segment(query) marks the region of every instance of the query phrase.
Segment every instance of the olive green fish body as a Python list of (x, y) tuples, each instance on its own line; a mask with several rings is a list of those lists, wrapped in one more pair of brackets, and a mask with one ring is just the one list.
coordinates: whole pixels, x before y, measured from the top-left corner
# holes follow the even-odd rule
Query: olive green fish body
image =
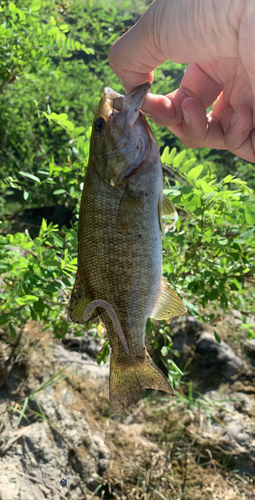
[[(88, 285), (91, 299), (101, 298), (108, 301), (115, 310), (123, 328), (131, 355), (140, 355), (143, 351), (146, 320), (150, 315), (159, 296), (161, 283), (161, 235), (158, 220), (156, 197), (150, 196), (150, 190), (145, 188), (139, 192), (139, 197), (135, 199), (135, 210), (132, 209), (133, 202), (132, 195), (132, 181), (128, 182), (128, 194), (125, 200), (125, 211), (122, 212), (122, 199), (127, 190), (115, 188), (101, 180), (90, 164), (85, 178), (82, 205), (79, 222), (79, 265), (84, 271), (84, 277)], [(122, 345), (118, 337), (112, 329), (112, 323), (106, 312), (101, 310), (100, 314), (109, 334), (113, 353), (116, 360), (122, 360), (126, 355)], [(156, 173), (152, 172), (152, 189), (157, 192), (157, 199), (160, 194), (161, 186), (161, 167), (157, 166)], [(149, 169), (140, 173), (141, 181), (144, 176)]]
[[(78, 243), (78, 272), (71, 300), (70, 311), (71, 320), (83, 323), (85, 310), (90, 303), (96, 309), (92, 314), (99, 315), (106, 327), (111, 345), (110, 396), (111, 407), (117, 413), (128, 410), (136, 403), (141, 396), (143, 386), (172, 392), (171, 386), (163, 374), (152, 361), (144, 347), (146, 319), (152, 316), (159, 317), (162, 311), (157, 311), (157, 304), (162, 303), (166, 315), (164, 302), (169, 303), (169, 289), (176, 305), (172, 306), (173, 311), (170, 316), (185, 313), (185, 308), (180, 300), (162, 280), (162, 226), (161, 215), (164, 214), (162, 188), (162, 171), (159, 153), (155, 140), (143, 115), (139, 111), (149, 87), (147, 84), (136, 89), (128, 96), (120, 96), (107, 88), (96, 113), (91, 141), (90, 157), (85, 178), (79, 218)], [(123, 337), (117, 334), (113, 316), (114, 312), (119, 322)], [(110, 305), (112, 313), (103, 304)], [(97, 300), (101, 305), (96, 308)]]

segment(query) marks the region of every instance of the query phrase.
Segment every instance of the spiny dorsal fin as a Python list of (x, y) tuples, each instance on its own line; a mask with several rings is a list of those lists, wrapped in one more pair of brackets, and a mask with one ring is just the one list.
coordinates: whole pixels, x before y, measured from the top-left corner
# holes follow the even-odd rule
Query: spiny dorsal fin
[(170, 219), (174, 219), (174, 221), (177, 221), (178, 217), (178, 215), (173, 204), (169, 198), (168, 199), (165, 195), (161, 195), (163, 196), (159, 198), (158, 207), (159, 223), (161, 231), (163, 235), (163, 237), (167, 237), (165, 235), (162, 218)]
[[(85, 322), (83, 318), (85, 310), (92, 300), (88, 291), (85, 280), (80, 278), (79, 269), (78, 270), (74, 286), (72, 291), (70, 303), (69, 314), (72, 321), (80, 324)], [(98, 317), (98, 312), (95, 310), (91, 316), (91, 319)]]
[(187, 309), (181, 300), (177, 295), (170, 287), (166, 279), (167, 278), (162, 277), (161, 291), (161, 295), (151, 315), (152, 318), (159, 320), (166, 320), (186, 313)]

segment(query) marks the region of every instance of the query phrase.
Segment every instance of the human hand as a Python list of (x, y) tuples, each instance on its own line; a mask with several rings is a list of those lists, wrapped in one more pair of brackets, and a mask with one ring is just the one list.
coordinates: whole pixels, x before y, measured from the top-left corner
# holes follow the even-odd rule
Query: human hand
[[(147, 81), (153, 82), (153, 70), (168, 59), (180, 63), (190, 63), (178, 89), (165, 96), (148, 94), (142, 109), (158, 125), (165, 126), (178, 136), (185, 146), (193, 148), (204, 147), (229, 150), (233, 153), (251, 162), (255, 162), (255, 86), (255, 0), (191, 0), (155, 0), (138, 22), (111, 47), (109, 54), (109, 64), (122, 81), (127, 92)], [(206, 115), (206, 109), (216, 100), (211, 112)]]

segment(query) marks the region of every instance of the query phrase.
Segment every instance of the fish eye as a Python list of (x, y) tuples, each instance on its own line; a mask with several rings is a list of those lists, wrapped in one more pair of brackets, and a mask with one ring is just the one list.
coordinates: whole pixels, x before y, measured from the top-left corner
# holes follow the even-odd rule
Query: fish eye
[(102, 117), (100, 116), (96, 119), (95, 124), (95, 130), (99, 132), (102, 131), (105, 125), (105, 119)]

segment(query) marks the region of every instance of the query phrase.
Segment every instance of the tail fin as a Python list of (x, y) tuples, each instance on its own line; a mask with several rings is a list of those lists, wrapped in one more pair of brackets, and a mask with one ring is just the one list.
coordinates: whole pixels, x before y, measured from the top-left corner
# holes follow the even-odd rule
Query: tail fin
[(121, 414), (132, 410), (133, 405), (137, 403), (142, 396), (142, 388), (150, 388), (163, 391), (171, 394), (175, 394), (169, 382), (161, 370), (156, 365), (145, 350), (145, 357), (143, 361), (122, 365), (115, 362), (113, 355), (111, 355), (110, 376), (110, 383), (109, 396), (111, 409), (117, 414)]

